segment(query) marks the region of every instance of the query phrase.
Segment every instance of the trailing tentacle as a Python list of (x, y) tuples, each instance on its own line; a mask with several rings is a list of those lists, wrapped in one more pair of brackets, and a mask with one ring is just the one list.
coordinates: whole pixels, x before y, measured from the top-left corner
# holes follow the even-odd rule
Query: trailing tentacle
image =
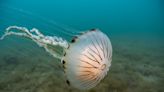
[[(25, 37), (29, 38), (35, 42), (41, 47), (44, 47), (47, 52), (48, 52), (55, 57), (59, 59), (63, 58), (62, 57), (57, 51), (54, 51), (54, 49), (52, 49), (53, 46), (58, 46), (63, 48), (64, 49), (68, 48), (69, 45), (67, 41), (62, 39), (62, 38), (54, 36), (55, 37), (49, 36), (44, 36), (38, 29), (34, 28), (30, 30), (26, 29), (28, 28), (23, 27), (13, 26), (9, 26), (6, 30), (5, 34), (0, 38), (0, 40), (3, 40), (6, 36), (13, 35)], [(21, 32), (10, 31), (13, 30), (15, 30), (13, 29), (18, 30)], [(51, 45), (51, 48), (48, 48), (50, 47)]]

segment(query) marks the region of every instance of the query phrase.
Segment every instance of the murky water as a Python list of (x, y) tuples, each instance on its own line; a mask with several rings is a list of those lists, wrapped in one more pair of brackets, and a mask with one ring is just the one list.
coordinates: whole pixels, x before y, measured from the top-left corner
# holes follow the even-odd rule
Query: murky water
[[(69, 41), (76, 32), (83, 31), (94, 28), (98, 28), (108, 35), (112, 43), (113, 49), (113, 55), (112, 66), (111, 66), (107, 76), (95, 88), (86, 91), (91, 92), (159, 92), (163, 92), (164, 80), (164, 35), (164, 2), (161, 0), (134, 0), (136, 1), (126, 0), (122, 1), (122, 0), (76, 0), (54, 0), (56, 1), (48, 0), (44, 1), (38, 0), (0, 0), (0, 36), (4, 33), (5, 28), (11, 25), (23, 26), (30, 29), (34, 27), (38, 29), (42, 32), (47, 35), (53, 35), (62, 37)], [(0, 92), (62, 92), (76, 92), (81, 90), (79, 90), (71, 87), (66, 84), (64, 75), (62, 67), (59, 60), (53, 57), (42, 48), (39, 48), (35, 43), (28, 39), (16, 37), (17, 36), (11, 36), (6, 38), (0, 42)]]

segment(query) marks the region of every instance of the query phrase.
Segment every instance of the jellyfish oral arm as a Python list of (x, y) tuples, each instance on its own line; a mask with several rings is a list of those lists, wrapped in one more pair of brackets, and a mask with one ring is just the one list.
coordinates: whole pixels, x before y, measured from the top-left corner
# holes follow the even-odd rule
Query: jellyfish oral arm
[[(0, 40), (3, 40), (6, 36), (13, 35), (20, 36), (24, 37), (29, 38), (33, 41), (37, 43), (40, 47), (44, 47), (46, 51), (47, 51), (52, 55), (57, 58), (61, 59), (63, 57), (56, 54), (58, 53), (55, 54), (53, 50), (52, 52), (52, 49), (50, 49), (49, 50), (48, 45), (57, 46), (59, 46), (63, 48), (64, 49), (68, 48), (69, 45), (67, 41), (62, 39), (62, 38), (54, 36), (53, 37), (51, 36), (44, 36), (38, 29), (34, 28), (30, 30), (26, 29), (28, 28), (23, 27), (13, 26), (8, 26), (10, 27), (6, 28), (5, 34), (1, 36), (3, 37), (0, 38)], [(11, 30), (17, 30), (21, 32), (16, 32)]]

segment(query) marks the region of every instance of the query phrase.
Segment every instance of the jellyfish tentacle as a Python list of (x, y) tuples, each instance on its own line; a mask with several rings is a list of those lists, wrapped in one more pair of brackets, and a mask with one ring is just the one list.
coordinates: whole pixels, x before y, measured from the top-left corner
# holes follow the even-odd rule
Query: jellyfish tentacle
[(34, 32), (35, 33), (40, 37), (44, 37), (44, 36), (38, 29), (34, 28), (31, 30), (30, 31), (30, 32)]
[[(63, 48), (63, 49), (67, 49), (69, 46), (68, 42), (65, 40), (64, 40), (60, 37), (53, 36), (55, 37), (49, 36), (44, 36), (38, 29), (34, 28), (30, 30), (26, 29), (28, 28), (23, 27), (13, 26), (9, 26), (6, 30), (5, 34), (1, 36), (3, 37), (0, 38), (0, 40), (3, 40), (6, 36), (13, 35), (25, 37), (29, 38), (33, 41), (37, 43), (40, 47), (42, 47), (48, 52), (55, 57), (59, 59), (60, 59), (64, 56), (58, 55), (60, 54), (56, 51), (55, 51), (51, 48), (49, 48), (50, 44), (52, 46), (59, 46)], [(11, 30), (18, 30), (21, 32), (16, 32)]]

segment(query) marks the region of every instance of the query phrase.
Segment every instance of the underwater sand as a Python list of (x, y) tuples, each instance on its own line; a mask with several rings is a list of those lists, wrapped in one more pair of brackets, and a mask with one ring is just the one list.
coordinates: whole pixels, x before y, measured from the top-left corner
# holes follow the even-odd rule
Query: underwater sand
[[(125, 37), (115, 38), (111, 38), (113, 46), (113, 55), (112, 66), (111, 66), (107, 76), (97, 86), (90, 90), (86, 91), (82, 91), (75, 89), (71, 87), (66, 84), (65, 79), (59, 60), (55, 59), (46, 52), (45, 52), (43, 48), (39, 48), (36, 44), (29, 40), (22, 38), (18, 38), (14, 36), (10, 36), (12, 37), (7, 37), (4, 41), (0, 41), (1, 46), (0, 47), (0, 92), (80, 92), (137, 92), (163, 92), (164, 90), (163, 86), (164, 86), (164, 56), (163, 51), (164, 53), (163, 43), (160, 44), (158, 41), (147, 40), (125, 39)], [(23, 42), (24, 44), (19, 45)], [(59, 62), (55, 62), (55, 61), (59, 61)], [(10, 42), (10, 47), (9, 45)]]
[[(53, 20), (57, 21), (62, 28), (64, 26), (59, 23), (67, 24), (66, 25), (74, 27), (80, 30), (88, 30), (92, 28), (99, 28), (109, 36), (111, 40), (113, 48), (113, 57), (112, 64), (108, 73), (108, 74), (97, 86), (90, 90), (86, 91), (82, 91), (73, 88), (67, 85), (66, 82), (62, 67), (59, 60), (56, 59), (49, 55), (43, 48), (39, 48), (35, 43), (27, 39), (17, 37), (13, 36), (8, 37), (2, 41), (0, 41), (0, 92), (164, 92), (164, 4), (163, 0), (94, 0), (27, 0), (0, 0), (0, 36), (2, 35), (5, 28), (11, 25), (24, 26), (30, 28), (34, 27), (38, 29), (45, 34), (61, 36), (67, 39), (68, 35), (67, 36), (59, 30), (58, 31), (52, 23), (49, 23), (47, 19)], [(39, 16), (45, 17), (45, 19), (39, 18)], [(23, 13), (24, 10), (28, 12), (30, 13)]]

